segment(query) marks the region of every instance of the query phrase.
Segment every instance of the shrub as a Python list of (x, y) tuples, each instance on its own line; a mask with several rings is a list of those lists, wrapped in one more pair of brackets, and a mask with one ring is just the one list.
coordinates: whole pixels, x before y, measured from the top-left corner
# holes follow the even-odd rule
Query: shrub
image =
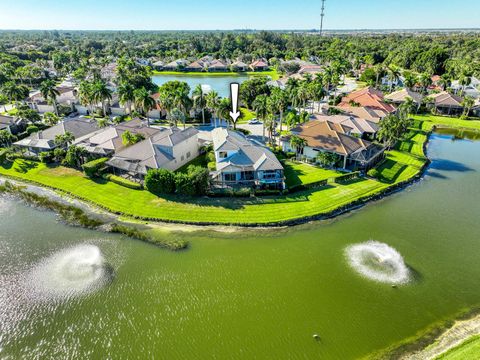
[(188, 167), (188, 176), (194, 188), (192, 195), (205, 195), (210, 187), (210, 177), (209, 170), (199, 166), (192, 165)]
[(95, 177), (101, 175), (101, 170), (105, 168), (105, 164), (108, 159), (109, 158), (98, 158), (100, 159), (93, 160), (82, 165), (82, 168), (86, 175), (90, 177)]
[(337, 177), (334, 179), (335, 183), (342, 183), (346, 182), (359, 178), (360, 174), (360, 172), (351, 172), (353, 173), (348, 173), (344, 175)]
[(66, 152), (64, 149), (60, 148), (55, 148), (53, 152), (53, 156), (54, 158), (53, 160), (60, 163), (61, 162), (65, 159), (66, 153)]
[(0, 148), (0, 164), (4, 164), (7, 160), (7, 157), (10, 151), (11, 150), (2, 148), (1, 150)]
[(209, 162), (207, 166), (210, 171), (216, 171), (216, 162)]
[(187, 174), (181, 173), (177, 173), (176, 177), (175, 178), (175, 184), (177, 191), (178, 194), (184, 195), (188, 195), (190, 196), (195, 195), (195, 186), (191, 181), (191, 177)]
[(216, 159), (215, 154), (212, 150), (211, 152), (208, 152), (207, 157), (208, 162), (216, 162)]
[(33, 125), (29, 125), (26, 130), (26, 132), (30, 135), (34, 133), (40, 132), (38, 131), (40, 130), (38, 126)]
[(171, 194), (175, 192), (176, 179), (174, 173), (168, 170), (164, 169), (153, 169), (149, 170), (145, 178), (145, 187), (151, 192), (155, 194)]
[(53, 162), (53, 158), (54, 158), (53, 152), (40, 152), (39, 154), (39, 158), (41, 162), (47, 164)]
[(135, 190), (142, 190), (143, 186), (140, 184), (129, 180), (122, 177), (111, 174), (107, 174), (104, 178), (118, 185)]

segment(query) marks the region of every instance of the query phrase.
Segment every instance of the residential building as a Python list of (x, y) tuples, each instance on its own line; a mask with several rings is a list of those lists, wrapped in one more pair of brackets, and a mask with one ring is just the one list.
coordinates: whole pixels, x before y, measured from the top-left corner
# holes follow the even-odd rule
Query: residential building
[(5, 130), (9, 132), (14, 135), (20, 132), (25, 130), (26, 126), (24, 121), (22, 120), (17, 119), (14, 117), (6, 115), (0, 115), (0, 130)]
[(14, 143), (15, 146), (25, 149), (32, 154), (38, 154), (41, 152), (50, 151), (56, 148), (55, 139), (57, 135), (64, 135), (68, 132), (76, 139), (95, 132), (99, 130), (99, 128), (96, 120), (82, 117), (75, 118), (68, 118), (56, 125), (45, 130), (32, 134), (28, 137)]
[(183, 70), (187, 67), (189, 62), (187, 60), (183, 59), (177, 59), (165, 65), (164, 66), (163, 70), (172, 71), (176, 71)]
[(158, 169), (162, 168), (174, 171), (185, 165), (194, 159), (199, 155), (199, 151), (198, 130), (191, 127), (184, 130), (176, 128), (163, 128), (152, 136), (147, 139), (117, 152), (106, 164), (111, 166), (115, 174), (129, 178), (136, 181), (142, 181), (150, 169)]
[(263, 59), (262, 59), (254, 61), (250, 65), (250, 69), (253, 71), (265, 71), (269, 69), (269, 66), (267, 61)]
[(313, 75), (323, 72), (323, 67), (319, 65), (318, 65), (310, 64), (312, 65), (308, 65), (302, 66), (298, 72), (299, 74), (304, 75), (308, 74)]
[(378, 109), (384, 111), (388, 113), (393, 113), (397, 110), (392, 104), (389, 104), (384, 101), (384, 96), (382, 92), (371, 87), (366, 87), (366, 88), (359, 90), (353, 92), (344, 97), (338, 107), (343, 108), (348, 108), (358, 106), (369, 107), (374, 109)]
[(152, 65), (153, 69), (157, 71), (162, 71), (164, 69), (165, 63), (162, 61), (161, 60), (154, 62)]
[[(347, 170), (368, 170), (383, 159), (385, 149), (371, 142), (351, 135), (353, 129), (341, 123), (335, 123), (331, 121), (321, 119), (319, 120), (314, 120), (298, 126), (291, 130), (291, 134), (299, 137), (306, 141), (306, 146), (300, 152), (300, 156), (306, 160), (315, 161), (321, 152), (326, 152), (336, 154), (342, 158), (343, 168)], [(297, 151), (290, 145), (291, 136), (281, 138), (281, 143), (283, 151), (288, 152)]]
[(382, 119), (389, 115), (387, 111), (376, 108), (366, 107), (361, 107), (345, 106), (341, 108), (336, 108), (343, 113), (349, 114), (378, 124)]
[(398, 91), (396, 91), (390, 94), (385, 96), (385, 99), (388, 100), (397, 106), (403, 104), (406, 100), (407, 98), (411, 98), (416, 105), (420, 106), (422, 102), (423, 98), (423, 95), (406, 88), (405, 88)]
[(141, 134), (145, 140), (162, 131), (160, 130), (149, 126), (148, 123), (137, 118), (133, 120), (121, 123), (117, 125), (100, 129), (94, 132), (78, 138), (75, 140), (74, 144), (87, 150), (92, 155), (102, 157), (111, 156), (115, 153), (123, 150), (126, 146), (123, 142), (122, 135), (127, 131), (134, 135)]
[(249, 65), (241, 61), (237, 60), (231, 66), (232, 71), (237, 72), (244, 72), (248, 71), (249, 67)]
[[(56, 99), (57, 104), (61, 105), (65, 105), (73, 108), (75, 103), (78, 101), (77, 95), (77, 91), (74, 86), (57, 86), (56, 89), (59, 93)], [(54, 107), (50, 104), (47, 101), (43, 96), (40, 91), (35, 91), (30, 94), (28, 101), (31, 107), (36, 110), (40, 113), (50, 112), (54, 112)]]
[(282, 165), (271, 151), (262, 145), (248, 139), (243, 135), (235, 131), (223, 128), (217, 128), (212, 131), (213, 144), (216, 160), (216, 171), (211, 175), (218, 186), (255, 186), (282, 189), (284, 188), (284, 170)]
[(316, 114), (312, 115), (311, 120), (316, 121), (326, 121), (331, 123), (341, 125), (343, 133), (361, 138), (368, 138), (373, 139), (378, 131), (379, 127), (378, 123), (359, 117), (355, 116), (351, 114), (327, 115), (320, 115)]
[(216, 59), (209, 63), (208, 67), (208, 71), (211, 72), (224, 72), (228, 70), (228, 68), (226, 64), (225, 64), (221, 61)]
[(445, 91), (439, 93), (428, 95), (433, 101), (433, 105), (438, 113), (446, 115), (460, 115), (463, 111), (463, 104), (462, 106), (463, 99), (457, 95), (451, 94)]

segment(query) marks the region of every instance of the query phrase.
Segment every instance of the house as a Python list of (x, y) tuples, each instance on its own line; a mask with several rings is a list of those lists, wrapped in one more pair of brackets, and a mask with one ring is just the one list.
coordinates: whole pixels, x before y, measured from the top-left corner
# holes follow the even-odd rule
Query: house
[(96, 120), (82, 117), (75, 118), (68, 118), (56, 125), (45, 130), (32, 134), (28, 137), (14, 143), (15, 146), (22, 148), (33, 154), (39, 154), (40, 152), (51, 151), (57, 147), (54, 140), (57, 135), (64, 135), (68, 132), (76, 139), (99, 130)]
[(184, 59), (178, 59), (176, 60), (171, 62), (165, 65), (164, 66), (163, 70), (170, 71), (177, 71), (185, 69), (188, 65), (188, 61)]
[(25, 130), (26, 126), (26, 121), (11, 116), (5, 115), (0, 115), (0, 131), (5, 130), (9, 132), (14, 135), (15, 135)]
[(319, 65), (315, 65), (311, 64), (313, 65), (308, 65), (302, 66), (298, 72), (298, 74), (304, 75), (308, 74), (312, 75), (315, 75), (322, 72), (323, 71), (323, 67)]
[(213, 60), (213, 61), (209, 63), (208, 70), (210, 72), (224, 72), (228, 70), (228, 68), (226, 64), (219, 60)]
[(248, 139), (242, 134), (235, 131), (223, 128), (217, 128), (212, 131), (212, 136), (216, 162), (216, 170), (212, 175), (215, 183), (222, 186), (257, 186), (278, 189), (284, 189), (284, 170), (282, 165), (271, 151), (267, 148)]
[(471, 77), (470, 84), (465, 86), (461, 85), (459, 81), (458, 80), (452, 81), (451, 86), (452, 90), (457, 94), (460, 93), (464, 96), (468, 96), (473, 98), (475, 99), (479, 99), (480, 97), (480, 80), (474, 77)]
[(384, 97), (387, 101), (388, 100), (397, 106), (403, 104), (406, 100), (407, 98), (411, 98), (416, 105), (420, 106), (422, 102), (423, 98), (423, 95), (406, 88), (403, 89), (395, 92), (394, 92)]
[(374, 109), (378, 109), (384, 111), (388, 113), (394, 113), (397, 109), (391, 104), (389, 104), (384, 101), (384, 96), (382, 92), (371, 87), (366, 87), (366, 88), (352, 92), (342, 99), (341, 103), (337, 106), (340, 108), (348, 108), (354, 106), (358, 106), (369, 107)]
[[(316, 160), (320, 152), (326, 152), (336, 154), (342, 158), (343, 168), (350, 170), (368, 170), (383, 159), (384, 148), (365, 140), (348, 134), (353, 130), (347, 126), (327, 120), (320, 119), (311, 121), (301, 125), (291, 130), (291, 134), (299, 137), (306, 141), (306, 146), (300, 151), (300, 155), (309, 160)], [(291, 136), (281, 138), (281, 144), (283, 151), (288, 152), (296, 151), (290, 144)]]
[(162, 61), (161, 60), (154, 62), (152, 65), (153, 69), (157, 71), (162, 71), (164, 69), (165, 63)]
[(351, 114), (327, 115), (320, 115), (316, 114), (311, 116), (311, 120), (316, 121), (327, 121), (333, 124), (337, 124), (341, 126), (342, 130), (345, 134), (355, 136), (361, 138), (374, 138), (379, 129), (378, 123), (371, 121), (355, 116)]
[(237, 72), (244, 72), (248, 71), (249, 67), (248, 64), (245, 63), (241, 61), (237, 60), (231, 66), (232, 71)]
[(375, 108), (367, 107), (343, 107), (337, 109), (341, 111), (341, 112), (355, 116), (378, 124), (382, 119), (389, 115), (389, 113), (383, 110)]
[(188, 65), (185, 69), (186, 71), (195, 72), (199, 72), (208, 70), (209, 62), (204, 59), (200, 59), (198, 60), (197, 60)]
[[(77, 94), (78, 93), (74, 86), (69, 85), (67, 86), (57, 86), (56, 89), (59, 93), (56, 99), (57, 105), (65, 105), (73, 108), (74, 104), (78, 101)], [(28, 100), (29, 103), (32, 108), (40, 113), (50, 112), (54, 112), (54, 107), (45, 99), (40, 91), (34, 91), (30, 93)]]
[(140, 134), (146, 139), (161, 131), (161, 130), (151, 127), (144, 121), (138, 118), (133, 120), (121, 123), (117, 125), (104, 128), (76, 139), (74, 145), (84, 148), (92, 155), (103, 157), (110, 156), (122, 150), (126, 147), (123, 141), (122, 135), (127, 131), (133, 134)]
[(262, 59), (258, 60), (257, 60), (250, 64), (250, 69), (253, 71), (264, 71), (269, 70), (269, 66), (267, 61)]
[(405, 78), (402, 76), (397, 77), (399, 78), (392, 79), (387, 75), (381, 79), (381, 83), (382, 85), (390, 88), (391, 87), (402, 87), (404, 86)]
[(462, 106), (463, 99), (456, 95), (451, 94), (445, 91), (439, 93), (428, 95), (433, 101), (433, 105), (438, 113), (446, 115), (460, 115), (463, 111), (463, 104)]
[(198, 130), (192, 127), (182, 130), (175, 128), (163, 128), (152, 136), (147, 139), (117, 152), (106, 164), (112, 167), (115, 174), (119, 175), (139, 181), (142, 181), (149, 170), (162, 168), (174, 171), (185, 165), (194, 159), (199, 155), (199, 151)]

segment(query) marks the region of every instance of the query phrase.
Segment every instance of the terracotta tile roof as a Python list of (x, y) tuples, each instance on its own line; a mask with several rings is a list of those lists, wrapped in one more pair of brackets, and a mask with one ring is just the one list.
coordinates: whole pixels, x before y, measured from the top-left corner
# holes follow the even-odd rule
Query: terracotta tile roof
[(338, 105), (340, 108), (347, 107), (351, 107), (351, 102), (356, 103), (361, 106), (374, 108), (383, 110), (389, 113), (392, 113), (396, 111), (396, 109), (393, 105), (385, 103), (383, 93), (371, 87), (366, 88), (362, 89), (351, 93), (342, 99), (342, 102)]

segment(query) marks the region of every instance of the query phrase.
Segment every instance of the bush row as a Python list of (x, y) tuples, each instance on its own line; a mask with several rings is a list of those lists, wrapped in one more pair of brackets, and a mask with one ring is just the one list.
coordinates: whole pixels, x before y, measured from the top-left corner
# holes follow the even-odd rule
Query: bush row
[(316, 189), (327, 186), (328, 182), (328, 179), (324, 179), (326, 180), (322, 180), (315, 182), (307, 184), (301, 184), (293, 186), (289, 188), (290, 193), (293, 193), (306, 190), (315, 189)]
[(190, 165), (188, 168), (187, 173), (175, 173), (169, 170), (163, 169), (155, 169), (149, 170), (145, 178), (145, 187), (151, 192), (155, 194), (171, 194), (176, 193), (181, 195), (196, 196), (206, 195), (210, 186), (210, 177), (208, 169), (198, 166)]
[(107, 174), (103, 177), (107, 180), (124, 187), (136, 190), (142, 190), (143, 188), (142, 184), (137, 183), (129, 180), (122, 177), (111, 174)]
[(360, 172), (351, 172), (353, 173), (348, 173), (344, 175), (339, 176), (334, 179), (335, 183), (342, 183), (347, 182), (352, 180), (357, 179), (360, 177)]
[(100, 158), (88, 162), (82, 165), (82, 168), (86, 175), (90, 177), (96, 177), (101, 175), (102, 170), (106, 169), (105, 168), (105, 164), (108, 160), (108, 158)]

